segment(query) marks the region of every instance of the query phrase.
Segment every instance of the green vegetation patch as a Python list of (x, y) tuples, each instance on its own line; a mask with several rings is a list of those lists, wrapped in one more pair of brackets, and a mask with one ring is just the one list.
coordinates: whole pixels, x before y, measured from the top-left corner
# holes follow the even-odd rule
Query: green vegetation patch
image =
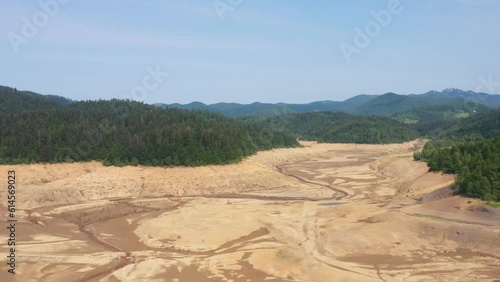
[(229, 118), (219, 114), (202, 111), (193, 111), (178, 109), (163, 109), (137, 102), (120, 100), (79, 102), (66, 105), (48, 104), (54, 108), (46, 109), (47, 101), (37, 96), (30, 100), (29, 94), (17, 93), (17, 95), (4, 96), (4, 99), (21, 96), (29, 107), (23, 110), (12, 112), (0, 111), (0, 163), (5, 164), (36, 163), (56, 163), (98, 160), (107, 165), (121, 166), (132, 165), (163, 166), (196, 166), (201, 165), (234, 163), (260, 150), (285, 147), (295, 147), (299, 145), (295, 137), (283, 131), (272, 129), (270, 125), (259, 121), (247, 122)]
[(416, 139), (419, 135), (417, 131), (410, 125), (402, 123), (387, 117), (365, 116), (356, 116), (351, 114), (327, 112), (314, 112), (310, 113), (290, 114), (267, 119), (266, 121), (273, 128), (291, 133), (301, 140), (314, 141), (329, 143), (347, 143), (370, 144), (377, 144), (400, 143)]
[(486, 205), (494, 208), (500, 208), (500, 203), (498, 202), (486, 202)]
[(414, 155), (415, 160), (423, 160), (427, 162), (430, 171), (442, 171), (446, 173), (453, 173), (457, 174), (457, 180), (455, 186), (457, 193), (470, 197), (479, 198), (491, 201), (500, 201), (500, 137), (495, 139), (463, 142), (450, 140), (431, 141), (426, 144), (422, 152), (416, 152)]

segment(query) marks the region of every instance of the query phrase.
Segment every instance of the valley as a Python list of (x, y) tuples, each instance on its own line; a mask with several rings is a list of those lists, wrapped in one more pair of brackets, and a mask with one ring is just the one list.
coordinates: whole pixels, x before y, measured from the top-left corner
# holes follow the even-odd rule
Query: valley
[[(493, 281), (500, 276), (500, 210), (483, 205), (482, 200), (453, 196), (450, 189), (454, 176), (427, 172), (427, 164), (413, 161), (412, 154), (424, 144), (419, 141), (390, 145), (319, 144), (313, 142), (302, 142), (303, 147), (259, 152), (237, 164), (196, 167), (105, 167), (99, 162), (0, 166), (0, 175), (7, 175), (8, 170), (16, 170), (18, 177), (18, 272), (13, 281), (313, 281)], [(7, 272), (1, 271), (0, 280), (5, 281)], [(6, 190), (1, 190), (0, 199), (6, 199)], [(4, 223), (8, 219), (2, 214), (1, 219)], [(2, 233), (1, 241), (8, 240)]]
[(0, 88), (0, 217), (0, 282), (393, 282), (500, 282), (500, 73), (497, 30), (500, 25), (500, 1), (464, 0), (442, 1), (245, 1), (241, 0), (181, 1), (138, 0), (102, 1), (41, 0), (37, 1), (1, 1), (3, 43)]

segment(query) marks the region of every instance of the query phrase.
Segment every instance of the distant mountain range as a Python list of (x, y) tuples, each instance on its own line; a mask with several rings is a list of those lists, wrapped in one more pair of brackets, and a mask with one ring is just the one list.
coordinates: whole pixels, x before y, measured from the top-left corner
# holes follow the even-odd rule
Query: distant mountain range
[[(46, 95), (0, 86), (0, 164), (7, 155), (11, 162), (86, 160), (96, 159), (109, 161), (113, 164), (140, 163), (156, 165), (195, 165), (205, 163), (223, 163), (236, 160), (260, 149), (296, 146), (296, 139), (326, 142), (359, 143), (394, 143), (412, 140), (418, 137), (468, 140), (497, 137), (500, 133), (500, 96), (450, 89), (439, 92), (433, 91), (418, 95), (401, 95), (390, 93), (379, 95), (359, 95), (342, 102), (323, 101), (306, 104), (273, 104), (255, 103), (248, 105), (225, 103), (210, 105), (195, 102), (188, 105), (147, 105), (143, 103), (113, 99), (109, 101), (74, 101), (60, 96)], [(108, 141), (108, 147), (96, 146), (94, 155), (76, 156), (68, 155), (68, 149), (74, 148), (77, 141), (86, 138)], [(114, 121), (111, 127), (113, 134), (108, 136), (98, 130), (102, 120)], [(139, 145), (148, 147), (148, 154), (124, 155), (119, 152), (136, 152)], [(176, 158), (172, 155), (163, 159), (155, 158), (161, 152), (179, 153), (182, 146), (184, 152)], [(226, 156), (219, 151), (221, 146), (234, 155)], [(215, 147), (213, 152), (202, 149), (208, 145)], [(203, 155), (194, 158), (190, 151)], [(197, 109), (192, 111), (176, 108)], [(81, 136), (82, 131), (90, 133)], [(234, 119), (226, 116), (241, 117)], [(249, 145), (241, 148), (241, 144)], [(16, 152), (12, 148), (21, 150)]]
[(369, 115), (390, 116), (396, 113), (411, 111), (423, 107), (428, 107), (465, 104), (474, 105), (469, 102), (485, 106), (492, 109), (500, 108), (500, 95), (493, 95), (485, 93), (479, 93), (450, 88), (446, 89), (441, 92), (436, 91), (432, 91), (422, 94), (401, 95), (393, 93), (388, 93), (381, 95), (358, 95), (342, 102), (334, 101), (319, 101), (306, 104), (268, 103), (255, 103), (249, 104), (227, 103), (219, 103), (207, 105), (200, 102), (193, 102), (185, 105), (179, 104), (156, 104), (154, 105), (163, 108), (175, 108), (205, 110), (224, 114), (228, 116), (237, 117), (257, 116), (266, 117), (277, 116), (288, 113), (299, 113), (321, 111), (342, 112), (360, 115)]
[[(467, 117), (475, 113), (485, 112), (492, 109), (500, 108), (500, 95), (494, 95), (450, 88), (440, 92), (432, 91), (422, 94), (403, 95), (392, 93), (388, 93), (381, 95), (359, 95), (341, 102), (337, 101), (317, 101), (306, 104), (270, 103), (255, 103), (249, 104), (227, 103), (219, 103), (207, 105), (200, 102), (193, 102), (185, 105), (179, 104), (153, 104), (161, 108), (175, 108), (195, 110), (203, 110), (222, 114), (232, 117), (272, 117), (292, 113), (302, 113), (323, 111), (334, 112), (340, 112), (368, 116), (374, 115), (391, 117), (407, 123), (413, 123), (421, 121), (439, 120), (451, 117)], [(14, 88), (4, 86), (0, 86), (0, 111), (16, 112), (22, 110), (28, 110), (36, 104), (38, 109), (51, 109), (72, 104), (76, 101), (63, 97), (52, 95), (43, 95), (29, 91), (18, 91)]]

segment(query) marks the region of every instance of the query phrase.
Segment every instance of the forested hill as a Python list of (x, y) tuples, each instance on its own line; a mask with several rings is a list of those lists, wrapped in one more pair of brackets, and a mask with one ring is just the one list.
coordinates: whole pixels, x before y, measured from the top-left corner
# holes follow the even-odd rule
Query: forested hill
[(43, 95), (36, 93), (28, 91), (18, 91), (17, 89), (3, 86), (0, 86), (0, 112), (17, 112), (35, 110), (46, 110), (58, 108), (69, 105), (74, 102), (71, 100), (63, 97), (52, 95)]
[(423, 160), (427, 162), (431, 171), (443, 171), (447, 173), (457, 173), (457, 180), (455, 186), (457, 193), (472, 197), (476, 197), (488, 200), (500, 201), (500, 138), (494, 139), (484, 139), (476, 141), (460, 142), (447, 140), (443, 140), (436, 142), (432, 141), (426, 144), (422, 153), (414, 153), (415, 160)]
[[(268, 111), (276, 113), (274, 117), (255, 117), (236, 119), (207, 111), (203, 104), (192, 104), (204, 110), (165, 109), (137, 102), (120, 100), (75, 102), (60, 96), (47, 96), (0, 86), (0, 164), (68, 162), (98, 160), (107, 165), (191, 166), (237, 162), (259, 150), (299, 146), (297, 139), (323, 142), (380, 144), (405, 142), (424, 136), (434, 139), (425, 146), (423, 152), (415, 153), (415, 159), (427, 161), (431, 170), (439, 170), (457, 174), (457, 192), (470, 196), (491, 200), (500, 200), (500, 109), (492, 110), (464, 98), (486, 101), (493, 101), (497, 98), (490, 95), (461, 92), (462, 97), (455, 97), (451, 90), (446, 93), (429, 93), (416, 98), (412, 96), (403, 97), (393, 94), (378, 96), (358, 96), (344, 102), (315, 102), (305, 106), (288, 104), (266, 105), (256, 103), (246, 109), (249, 113), (256, 112), (266, 116)], [(410, 110), (394, 114), (390, 117), (358, 115), (328, 111), (313, 111), (314, 108), (344, 110), (353, 107), (365, 113), (369, 112), (385, 115), (399, 107)], [(416, 109), (410, 104), (425, 97), (436, 97), (444, 103), (429, 106), (429, 101), (420, 101)], [(237, 112), (238, 104), (219, 104), (220, 109)], [(298, 113), (289, 113), (293, 111), (310, 110), (314, 112)]]
[(424, 125), (433, 122), (441, 122), (446, 120), (463, 119), (482, 113), (488, 112), (492, 110), (486, 106), (472, 102), (460, 102), (460, 103), (445, 105), (420, 107), (404, 112), (399, 112), (390, 116), (393, 118), (402, 122), (409, 123), (420, 123)]
[(410, 125), (404, 124), (389, 118), (383, 117), (375, 117), (357, 116), (344, 113), (320, 112), (313, 113), (291, 114), (267, 119), (266, 122), (270, 124), (275, 128), (293, 133), (302, 140), (312, 140), (321, 142), (342, 143), (366, 143), (375, 144), (398, 143), (413, 140), (419, 137), (418, 132)]
[(427, 161), (431, 171), (441, 171), (457, 174), (456, 191), (461, 194), (472, 197), (478, 197), (488, 200), (493, 200), (500, 201), (500, 109), (484, 113), (482, 113), (467, 119), (446, 122), (428, 134), (434, 139), (426, 144), (423, 151), (415, 153), (415, 159)]
[(448, 138), (466, 140), (500, 137), (500, 109), (494, 110), (479, 114), (467, 119), (458, 120), (450, 123), (443, 123), (439, 129), (433, 132), (433, 138)]
[(0, 163), (64, 162), (100, 160), (109, 165), (134, 165), (138, 164), (160, 166), (221, 164), (235, 162), (260, 150), (273, 148), (298, 146), (296, 139), (287, 133), (271, 130), (269, 125), (256, 122), (251, 123), (236, 120), (217, 114), (206, 112), (175, 109), (162, 109), (136, 102), (115, 100), (109, 101), (80, 102), (62, 107), (50, 107), (54, 105), (33, 97), (34, 104), (41, 105), (41, 110), (34, 110), (30, 107), (23, 111), (0, 111)]

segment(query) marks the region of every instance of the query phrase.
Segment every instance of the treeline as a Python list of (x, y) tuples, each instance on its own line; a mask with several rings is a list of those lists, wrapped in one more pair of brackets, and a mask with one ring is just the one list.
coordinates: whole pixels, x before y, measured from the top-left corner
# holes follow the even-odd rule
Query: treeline
[(446, 139), (466, 141), (479, 140), (486, 138), (488, 139), (500, 136), (500, 109), (496, 109), (485, 112), (473, 114), (469, 118), (453, 119), (431, 121), (416, 125), (416, 128), (422, 136), (436, 140)]
[(298, 138), (302, 140), (311, 140), (320, 142), (341, 143), (376, 144), (399, 143), (413, 140), (419, 137), (418, 132), (410, 125), (405, 124), (386, 117), (368, 116), (356, 116), (351, 114), (327, 112), (313, 112), (309, 113), (291, 114), (266, 119), (265, 121), (277, 129), (287, 131), (293, 134)]
[(58, 108), (65, 105), (69, 105), (72, 101), (68, 99), (62, 97), (54, 96), (47, 96), (27, 91), (18, 91), (17, 89), (3, 86), (0, 86), (0, 112), (20, 112), (25, 111), (46, 110)]
[(458, 176), (455, 185), (457, 193), (472, 197), (476, 197), (488, 200), (500, 201), (500, 137), (495, 139), (464, 142), (450, 141), (452, 140), (431, 141), (426, 144), (422, 152), (418, 152), (413, 155), (416, 160), (422, 160), (427, 161), (430, 171), (442, 171), (446, 173), (454, 173)]
[[(268, 124), (243, 122), (217, 114), (199, 111), (191, 111), (176, 109), (162, 109), (136, 102), (113, 100), (111, 101), (94, 101), (80, 102), (58, 107), (51, 104), (39, 110), (32, 109), (20, 111), (0, 111), (0, 163), (7, 164), (44, 162), (43, 163), (65, 162), (99, 160), (108, 165), (131, 165), (174, 166), (179, 165), (190, 166), (236, 162), (260, 150), (282, 147), (291, 147), (298, 146), (296, 139), (288, 133), (271, 129)], [(35, 99), (35, 103), (46, 105), (46, 100)]]

